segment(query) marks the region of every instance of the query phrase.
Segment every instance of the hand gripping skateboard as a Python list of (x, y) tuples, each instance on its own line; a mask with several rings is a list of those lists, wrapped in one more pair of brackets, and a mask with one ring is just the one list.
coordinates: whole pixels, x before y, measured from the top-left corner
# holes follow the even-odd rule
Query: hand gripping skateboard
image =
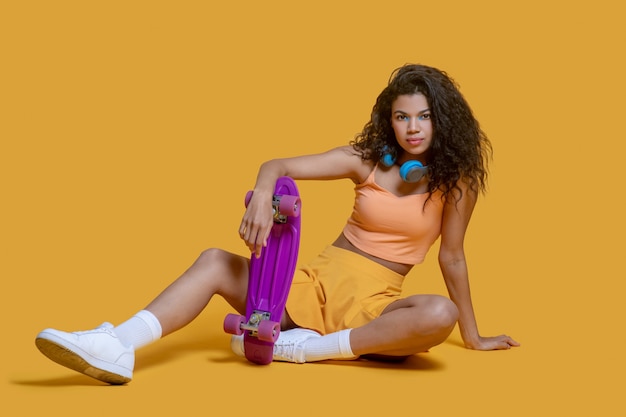
[[(245, 316), (234, 314), (227, 315), (224, 321), (224, 331), (231, 334), (244, 335), (244, 349), (247, 360), (264, 365), (272, 362), (274, 345), (280, 333), (280, 323), (296, 267), (300, 238), (300, 212), (301, 202), (295, 181), (288, 177), (281, 177), (276, 182), (273, 199), (274, 222), (265, 247), (258, 258), (253, 254), (251, 258)], [(245, 201), (246, 207), (252, 196), (252, 191), (248, 191)]]

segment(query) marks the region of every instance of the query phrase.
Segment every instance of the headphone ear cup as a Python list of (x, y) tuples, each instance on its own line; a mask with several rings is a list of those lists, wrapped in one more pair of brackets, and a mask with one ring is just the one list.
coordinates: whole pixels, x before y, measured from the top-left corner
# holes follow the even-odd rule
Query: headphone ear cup
[(381, 161), (386, 167), (390, 167), (394, 165), (395, 163), (395, 158), (389, 152), (385, 152), (387, 153), (384, 153), (381, 159)]
[(404, 181), (410, 183), (414, 183), (420, 181), (423, 176), (426, 175), (428, 168), (424, 167), (422, 163), (416, 160), (411, 160), (404, 163), (400, 168), (399, 174)]

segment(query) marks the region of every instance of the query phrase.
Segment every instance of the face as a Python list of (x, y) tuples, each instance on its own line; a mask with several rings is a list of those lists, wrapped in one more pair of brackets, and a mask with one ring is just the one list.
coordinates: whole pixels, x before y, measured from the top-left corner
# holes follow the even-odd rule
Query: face
[(422, 94), (403, 95), (398, 96), (392, 104), (391, 113), (391, 124), (394, 131), (397, 142), (404, 151), (402, 155), (398, 155), (399, 162), (403, 162), (410, 159), (423, 159), (427, 150), (431, 147), (433, 130), (431, 119), (431, 114), (426, 97)]

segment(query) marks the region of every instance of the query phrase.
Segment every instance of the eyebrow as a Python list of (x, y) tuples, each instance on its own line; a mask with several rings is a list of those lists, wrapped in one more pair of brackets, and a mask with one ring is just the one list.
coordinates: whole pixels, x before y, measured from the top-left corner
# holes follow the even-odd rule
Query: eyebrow
[[(423, 110), (422, 110), (417, 113), (419, 115), (421, 115), (427, 112), (428, 112), (432, 111), (428, 108)], [(399, 113), (404, 114), (408, 114), (408, 113), (402, 110), (397, 110), (392, 113), (394, 114)]]

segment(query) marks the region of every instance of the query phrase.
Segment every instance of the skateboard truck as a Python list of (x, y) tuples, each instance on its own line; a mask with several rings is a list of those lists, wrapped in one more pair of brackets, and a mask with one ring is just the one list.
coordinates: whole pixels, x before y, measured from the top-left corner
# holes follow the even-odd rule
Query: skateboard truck
[[(272, 200), (273, 212), (273, 218), (275, 222), (283, 224), (287, 222), (288, 216), (284, 214), (285, 210), (281, 204), (283, 196), (274, 195)], [(297, 200), (296, 202), (291, 199), (287, 202), (293, 204), (293, 208), (289, 211), (296, 214), (299, 209)], [(288, 198), (291, 196), (287, 196)]]
[(240, 326), (241, 330), (246, 331), (250, 331), (252, 336), (258, 336), (258, 331), (259, 325), (261, 321), (270, 319), (270, 313), (261, 311), (255, 310), (251, 315), (247, 323), (242, 323)]

